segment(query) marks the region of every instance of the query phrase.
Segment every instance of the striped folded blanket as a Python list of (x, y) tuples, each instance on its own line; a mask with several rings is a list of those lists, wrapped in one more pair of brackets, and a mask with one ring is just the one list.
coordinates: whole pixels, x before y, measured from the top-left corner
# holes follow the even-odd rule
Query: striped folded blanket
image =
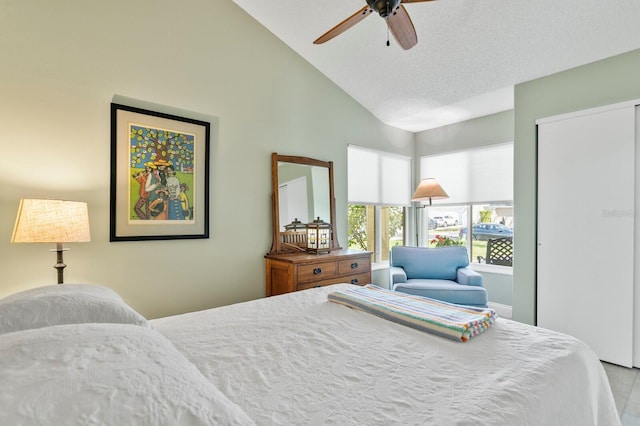
[(488, 329), (497, 317), (496, 312), (492, 309), (471, 307), (452, 304), (433, 299), (384, 289), (375, 285), (369, 284), (362, 287), (356, 287), (341, 291), (332, 292), (328, 296), (329, 301), (345, 305), (419, 330), (428, 332), (455, 340), (465, 342)]

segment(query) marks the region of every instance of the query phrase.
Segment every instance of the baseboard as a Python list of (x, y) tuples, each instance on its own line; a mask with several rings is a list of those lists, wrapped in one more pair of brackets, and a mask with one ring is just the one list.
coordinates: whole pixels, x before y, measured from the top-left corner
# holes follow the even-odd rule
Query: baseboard
[(511, 319), (512, 317), (512, 306), (493, 302), (489, 302), (488, 304), (490, 308), (494, 309), (498, 315), (499, 317)]

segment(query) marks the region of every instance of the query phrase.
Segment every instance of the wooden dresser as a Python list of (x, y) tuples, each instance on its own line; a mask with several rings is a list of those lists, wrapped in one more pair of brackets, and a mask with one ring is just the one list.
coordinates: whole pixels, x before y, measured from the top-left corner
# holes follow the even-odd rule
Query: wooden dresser
[(269, 254), (265, 255), (266, 263), (266, 295), (270, 296), (338, 283), (349, 283), (363, 285), (371, 283), (371, 252), (339, 249), (323, 254), (292, 253), (288, 254)]

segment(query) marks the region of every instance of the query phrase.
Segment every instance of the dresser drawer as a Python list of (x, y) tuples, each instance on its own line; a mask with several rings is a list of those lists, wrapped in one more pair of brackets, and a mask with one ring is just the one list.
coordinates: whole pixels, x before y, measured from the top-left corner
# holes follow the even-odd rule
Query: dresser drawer
[(337, 277), (320, 281), (316, 281), (298, 284), (296, 288), (297, 291), (334, 284), (343, 283), (353, 284), (360, 285), (364, 285), (370, 283), (370, 273), (364, 273), (362, 274), (347, 276)]
[(338, 249), (326, 254), (319, 255), (304, 253), (280, 254), (274, 255), (270, 254), (266, 255), (266, 295), (271, 296), (339, 283), (348, 283), (360, 285), (364, 285), (371, 282), (371, 252)]
[(357, 285), (363, 285), (371, 283), (371, 274), (368, 272), (360, 274), (349, 276), (341, 277), (340, 281), (337, 282)]
[(334, 277), (337, 275), (337, 264), (334, 260), (329, 262), (324, 262), (298, 266), (297, 277), (299, 283), (304, 283), (312, 281), (320, 281)]
[(340, 260), (338, 266), (338, 274), (341, 275), (365, 273), (370, 271), (370, 260), (369, 255), (365, 257), (358, 258), (347, 260)]

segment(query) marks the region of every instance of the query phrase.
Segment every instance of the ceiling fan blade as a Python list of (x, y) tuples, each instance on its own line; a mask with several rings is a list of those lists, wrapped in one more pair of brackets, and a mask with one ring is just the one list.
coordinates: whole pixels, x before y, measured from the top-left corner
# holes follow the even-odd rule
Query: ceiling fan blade
[(404, 6), (400, 5), (396, 10), (396, 11), (387, 17), (387, 23), (391, 32), (396, 40), (403, 49), (407, 50), (413, 47), (417, 44), (417, 35), (413, 24)]
[(357, 12), (338, 24), (313, 42), (315, 44), (321, 44), (326, 42), (339, 35), (352, 27), (358, 23), (371, 14), (373, 11), (369, 6), (365, 6)]

